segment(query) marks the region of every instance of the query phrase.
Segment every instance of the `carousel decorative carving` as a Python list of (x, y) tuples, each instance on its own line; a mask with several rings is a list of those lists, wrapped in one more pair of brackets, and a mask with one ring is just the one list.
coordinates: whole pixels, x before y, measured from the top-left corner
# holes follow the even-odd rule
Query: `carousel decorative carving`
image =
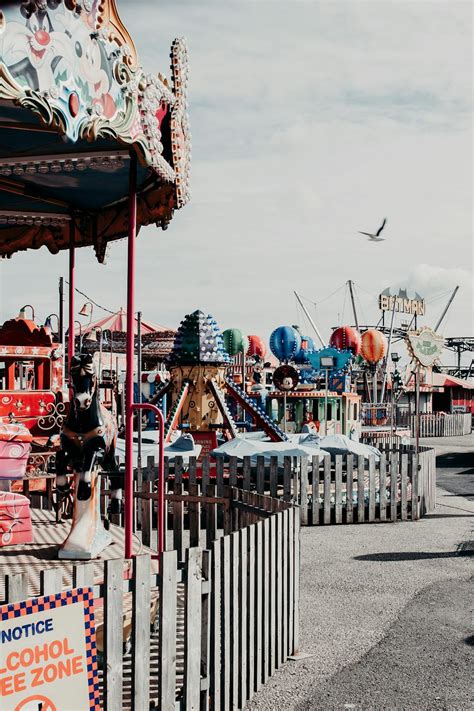
[(41, 408), (42, 410), (46, 409), (46, 413), (38, 419), (38, 428), (44, 432), (60, 429), (62, 426), (66, 417), (66, 404), (60, 401), (55, 403), (51, 402), (48, 403)]
[[(182, 39), (174, 40), (171, 50), (171, 79), (145, 73), (140, 65), (132, 39), (120, 19), (114, 0), (19, 0), (8, 3), (0, 17), (0, 97), (32, 112), (45, 128), (64, 134), (74, 143), (84, 139), (91, 143), (101, 138), (115, 141), (127, 148), (136, 150), (142, 166), (150, 168), (155, 178), (138, 208), (139, 226), (154, 223), (166, 228), (176, 208), (182, 207), (189, 199), (190, 139), (186, 99), (188, 67), (186, 45)], [(0, 256), (7, 256), (27, 243), (37, 248), (46, 245), (53, 254), (69, 245), (69, 227), (65, 222), (28, 226), (29, 215), (20, 215), (21, 222), (13, 222), (15, 215), (8, 215), (9, 224), (19, 227), (11, 230), (8, 244), (0, 244)], [(126, 237), (125, 203), (112, 203), (99, 211), (95, 219), (88, 220), (76, 246), (94, 245), (99, 262), (104, 260), (105, 252), (99, 238), (94, 236), (94, 223), (97, 218), (99, 233), (102, 219), (107, 227), (107, 241)], [(67, 169), (56, 160), (49, 168), (51, 173)], [(1, 176), (2, 190), (13, 192), (18, 189), (18, 183), (6, 187)], [(104, 167), (90, 160), (88, 167), (104, 172)], [(7, 175), (10, 166), (0, 166), (0, 175)]]
[(186, 50), (182, 40), (175, 40), (172, 47), (174, 93), (160, 79), (147, 77), (139, 65), (134, 44), (119, 17), (114, 0), (89, 1), (64, 3), (59, 0), (28, 0), (20, 4), (13, 4), (3, 12), (3, 30), (0, 34), (0, 97), (13, 100), (37, 114), (46, 125), (62, 130), (73, 142), (83, 138), (93, 141), (99, 137), (111, 137), (128, 144), (137, 144), (145, 162), (154, 168), (166, 180), (175, 181), (174, 169), (161, 157), (163, 147), (158, 137), (160, 117), (156, 115), (156, 130), (151, 129), (149, 120), (142, 123), (138, 108), (145, 100), (155, 100), (165, 105), (168, 110), (176, 105), (181, 119), (186, 73)]
[(191, 151), (191, 141), (187, 113), (187, 92), (188, 68), (187, 47), (183, 40), (175, 39), (172, 45), (171, 57), (172, 63), (171, 67), (176, 100), (173, 106), (171, 116), (171, 135), (173, 158), (173, 163), (176, 175), (177, 206), (181, 207), (189, 201), (189, 175)]

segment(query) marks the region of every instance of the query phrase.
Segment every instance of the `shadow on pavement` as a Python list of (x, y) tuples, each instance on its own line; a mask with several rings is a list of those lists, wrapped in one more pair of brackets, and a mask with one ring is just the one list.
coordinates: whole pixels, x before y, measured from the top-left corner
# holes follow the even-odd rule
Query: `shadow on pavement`
[(354, 560), (363, 561), (386, 562), (390, 562), (414, 560), (436, 559), (443, 558), (450, 558), (462, 556), (474, 556), (474, 550), (458, 550), (460, 551), (440, 552), (394, 552), (367, 554), (353, 557)]
[(471, 450), (467, 452), (461, 452), (441, 454), (436, 457), (436, 464), (437, 468), (458, 468), (471, 471), (463, 473), (470, 473), (474, 472), (473, 466), (474, 462), (474, 454)]
[(470, 646), (474, 646), (474, 635), (468, 637), (464, 640), (466, 644)]
[(429, 519), (452, 518), (465, 518), (474, 517), (474, 514), (470, 513), (467, 513), (463, 514), (426, 514), (423, 518), (428, 520)]
[(472, 493), (463, 494), (465, 493), (443, 493), (443, 497), (458, 497), (474, 496), (474, 492), (470, 492)]

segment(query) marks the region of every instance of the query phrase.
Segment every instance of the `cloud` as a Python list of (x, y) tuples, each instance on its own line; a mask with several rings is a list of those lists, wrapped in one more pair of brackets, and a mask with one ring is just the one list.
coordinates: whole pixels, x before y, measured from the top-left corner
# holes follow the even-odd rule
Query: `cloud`
[(468, 294), (472, 294), (473, 288), (472, 275), (466, 270), (462, 268), (446, 268), (440, 265), (424, 264), (419, 264), (412, 269), (404, 282), (411, 287), (419, 289), (424, 297), (428, 298), (448, 289), (453, 289), (457, 286)]
[[(149, 320), (176, 326), (184, 314), (197, 307), (213, 312), (222, 328), (234, 326), (267, 336), (275, 326), (302, 318), (296, 309), (293, 288), (318, 303), (318, 325), (326, 336), (339, 319), (350, 317), (345, 281), (355, 280), (361, 321), (374, 324), (379, 318), (377, 295), (389, 285), (409, 286), (424, 294), (436, 283), (437, 294), (451, 288), (450, 276), (461, 264), (466, 270), (472, 261), (471, 90), (471, 6), (463, 2), (346, 2), (288, 1), (184, 2), (180, 0), (122, 2), (118, 5), (147, 71), (167, 71), (171, 39), (185, 34), (190, 48), (189, 112), (193, 137), (192, 202), (176, 215), (167, 233), (151, 227), (143, 230), (137, 243), (137, 305)], [(0, 268), (0, 315), (6, 318), (27, 300), (36, 299), (45, 315), (55, 309), (57, 275), (67, 271), (67, 255), (54, 257), (44, 252), (18, 255)], [(97, 265), (90, 249), (78, 254), (78, 287), (109, 308), (116, 309), (125, 302), (125, 244), (112, 245), (107, 267)], [(470, 296), (465, 277), (446, 324), (454, 336), (469, 328)], [(386, 241), (375, 245), (364, 240), (356, 231), (375, 229), (387, 215)], [(421, 266), (427, 264), (446, 271), (428, 276)], [(438, 312), (429, 306), (429, 319)], [(342, 285), (335, 297), (326, 298)]]

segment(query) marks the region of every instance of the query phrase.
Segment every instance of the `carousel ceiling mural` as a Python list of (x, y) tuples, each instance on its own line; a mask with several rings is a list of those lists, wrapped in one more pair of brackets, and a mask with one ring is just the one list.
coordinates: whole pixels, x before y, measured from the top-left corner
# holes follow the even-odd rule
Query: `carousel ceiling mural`
[(128, 164), (131, 150), (137, 154), (139, 161), (139, 180), (138, 225), (156, 223), (165, 229), (175, 209), (183, 206), (189, 199), (190, 140), (186, 104), (187, 74), (187, 49), (183, 40), (174, 40), (171, 49), (171, 77), (147, 74), (141, 67), (133, 41), (120, 19), (114, 0), (19, 0), (2, 3), (0, 11), (0, 256), (9, 256), (21, 248), (46, 246), (53, 252), (68, 247), (73, 223), (76, 246), (91, 244), (102, 262), (107, 241), (126, 236), (126, 203), (128, 191)]

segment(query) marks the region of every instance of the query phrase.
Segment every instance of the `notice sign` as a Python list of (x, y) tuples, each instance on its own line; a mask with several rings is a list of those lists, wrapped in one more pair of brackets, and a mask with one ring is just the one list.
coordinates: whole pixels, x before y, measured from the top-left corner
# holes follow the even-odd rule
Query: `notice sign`
[(100, 710), (93, 607), (93, 592), (91, 588), (79, 588), (52, 595), (0, 606), (0, 711), (87, 711)]

